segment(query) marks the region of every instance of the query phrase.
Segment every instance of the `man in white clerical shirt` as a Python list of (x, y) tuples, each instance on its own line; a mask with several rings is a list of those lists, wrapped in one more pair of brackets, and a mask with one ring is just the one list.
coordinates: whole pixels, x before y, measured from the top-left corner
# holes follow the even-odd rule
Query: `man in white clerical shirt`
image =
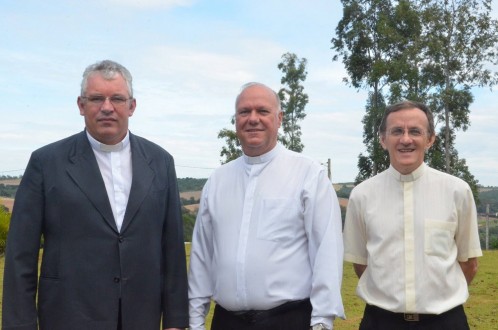
[(346, 261), (352, 262), (359, 279), (357, 294), (367, 303), (359, 330), (412, 329), (437, 330), (451, 330), (470, 329), (462, 305), (468, 297), (468, 286), (477, 272), (477, 257), (482, 255), (478, 234), (476, 208), (471, 189), (463, 180), (431, 168), (424, 163), (425, 153), (435, 141), (434, 118), (428, 107), (418, 102), (405, 101), (390, 106), (386, 109), (379, 129), (382, 147), (389, 152), (390, 168), (356, 186), (351, 193), (347, 209), (344, 233)]
[(193, 236), (189, 276), (190, 330), (205, 329), (205, 319), (212, 299), (216, 302), (211, 330), (255, 330), (278, 329), (294, 330), (313, 329), (332, 329), (334, 317), (344, 318), (341, 290), (343, 251), (341, 216), (337, 197), (322, 165), (300, 154), (288, 150), (276, 142), (283, 115), (278, 95), (270, 88), (260, 83), (250, 83), (243, 86), (236, 100), (236, 130), (244, 155), (216, 169), (204, 187)]

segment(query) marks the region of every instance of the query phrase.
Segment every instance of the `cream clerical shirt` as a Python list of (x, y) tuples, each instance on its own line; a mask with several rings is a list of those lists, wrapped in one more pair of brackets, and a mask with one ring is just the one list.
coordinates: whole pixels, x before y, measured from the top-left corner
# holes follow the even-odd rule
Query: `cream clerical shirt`
[(439, 314), (465, 302), (468, 297), (467, 283), (459, 263), (482, 255), (478, 233), (476, 208), (471, 189), (464, 181), (445, 173), (440, 172), (423, 164), (410, 175), (402, 175), (392, 167), (355, 187), (350, 196), (344, 230), (345, 260), (351, 262), (368, 266), (358, 282), (357, 293), (366, 303), (396, 312)]
[(345, 317), (340, 291), (342, 278), (343, 248), (340, 211), (337, 198), (323, 166), (297, 153), (287, 150), (278, 144), (271, 152), (258, 157), (243, 156), (217, 169), (209, 179), (203, 190), (192, 242), (189, 279), (190, 330), (204, 329), (204, 320), (209, 308), (211, 298), (226, 309), (234, 311), (251, 310), (266, 310), (289, 301), (310, 298), (313, 307), (312, 324), (323, 323), (331, 327), (334, 317)]

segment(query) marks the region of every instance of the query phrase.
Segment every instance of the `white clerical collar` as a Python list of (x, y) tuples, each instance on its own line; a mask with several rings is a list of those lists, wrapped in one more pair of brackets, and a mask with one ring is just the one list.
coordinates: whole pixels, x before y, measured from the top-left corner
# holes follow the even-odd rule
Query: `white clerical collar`
[(402, 182), (405, 182), (414, 181), (421, 177), (424, 173), (426, 168), (426, 164), (422, 163), (419, 167), (409, 174), (404, 175), (399, 172), (391, 165), (388, 169), (389, 173), (398, 180)]
[(266, 153), (261, 155), (252, 157), (247, 155), (243, 154), (244, 160), (247, 164), (260, 164), (271, 161), (271, 160), (275, 158), (276, 156), (284, 147), (277, 143), (277, 144), (273, 149)]
[(126, 135), (122, 141), (114, 145), (109, 145), (102, 143), (98, 141), (90, 135), (87, 130), (87, 136), (91, 145), (93, 149), (97, 151), (108, 152), (118, 152), (124, 149), (129, 143), (129, 133), (128, 131)]

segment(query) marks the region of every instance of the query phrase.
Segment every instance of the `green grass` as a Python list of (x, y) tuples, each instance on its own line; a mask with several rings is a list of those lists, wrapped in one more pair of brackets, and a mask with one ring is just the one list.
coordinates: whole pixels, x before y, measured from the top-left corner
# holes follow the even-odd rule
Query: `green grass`
[[(495, 330), (498, 322), (498, 250), (492, 251), (484, 251), (484, 256), (479, 259), (479, 270), (470, 287), (470, 297), (465, 306), (465, 308), (471, 329), (482, 330)], [(335, 321), (334, 329), (341, 330), (357, 330), (363, 313), (364, 303), (355, 294), (357, 279), (351, 264), (345, 262), (342, 290), (342, 295), (346, 312), (347, 320), (343, 320), (339, 319)], [(4, 258), (0, 256), (0, 283), (3, 283), (3, 278)], [(209, 330), (213, 309), (212, 307), (207, 319), (207, 328)], [(187, 256), (190, 257), (190, 246), (188, 243), (186, 247)], [(0, 297), (4, 287), (0, 286)], [(0, 309), (0, 318), (1, 316), (1, 307)]]

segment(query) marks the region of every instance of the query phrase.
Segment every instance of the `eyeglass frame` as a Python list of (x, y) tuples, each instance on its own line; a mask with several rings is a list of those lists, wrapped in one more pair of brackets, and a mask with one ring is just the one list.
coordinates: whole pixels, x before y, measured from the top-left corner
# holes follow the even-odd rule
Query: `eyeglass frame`
[(410, 138), (419, 138), (427, 134), (427, 131), (423, 129), (416, 127), (405, 129), (401, 127), (393, 127), (389, 129), (386, 129), (386, 133), (394, 137), (398, 138), (402, 137), (407, 133)]
[[(127, 102), (132, 100), (135, 98), (131, 97), (127, 98), (121, 95), (106, 96), (100, 95), (91, 95), (89, 96), (80, 96), (80, 98), (89, 102), (93, 105), (97, 106), (101, 106), (108, 100), (115, 108), (124, 106)], [(117, 104), (114, 102), (118, 102)]]

